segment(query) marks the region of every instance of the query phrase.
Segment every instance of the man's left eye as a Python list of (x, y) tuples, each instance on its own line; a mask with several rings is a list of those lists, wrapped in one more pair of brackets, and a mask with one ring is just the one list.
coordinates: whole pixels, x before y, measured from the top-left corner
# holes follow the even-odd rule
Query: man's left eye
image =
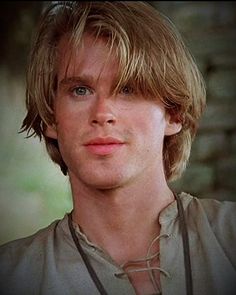
[(79, 87), (75, 87), (73, 90), (74, 94), (80, 96), (86, 95), (90, 95), (91, 93), (90, 89), (84, 86), (77, 86)]
[(126, 86), (122, 87), (120, 92), (126, 95), (132, 94), (133, 92), (133, 88), (129, 86)]

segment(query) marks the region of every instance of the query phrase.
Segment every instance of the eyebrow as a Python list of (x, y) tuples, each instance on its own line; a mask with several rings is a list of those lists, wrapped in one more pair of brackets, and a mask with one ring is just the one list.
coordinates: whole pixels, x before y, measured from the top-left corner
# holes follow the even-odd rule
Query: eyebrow
[[(62, 79), (62, 80), (58, 82), (58, 88), (69, 85), (74, 84), (83, 84), (88, 85), (88, 84), (93, 86), (94, 85), (95, 85), (97, 81), (96, 80), (98, 79), (94, 79), (94, 77), (90, 75), (84, 74), (86, 75), (76, 76), (66, 77)], [(114, 90), (116, 83), (114, 80), (112, 87)]]
[(60, 82), (59, 80), (58, 87), (70, 84), (82, 83), (87, 84), (92, 83), (92, 85), (95, 81), (94, 78), (90, 75), (81, 75), (83, 76), (78, 76), (66, 77), (61, 80)]

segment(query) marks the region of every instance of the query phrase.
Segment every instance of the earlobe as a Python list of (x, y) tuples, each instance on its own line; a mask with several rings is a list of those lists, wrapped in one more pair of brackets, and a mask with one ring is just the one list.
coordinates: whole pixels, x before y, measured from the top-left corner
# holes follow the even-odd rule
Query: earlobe
[(57, 139), (57, 134), (56, 125), (54, 124), (50, 125), (47, 125), (45, 129), (45, 135), (50, 138), (55, 139)]

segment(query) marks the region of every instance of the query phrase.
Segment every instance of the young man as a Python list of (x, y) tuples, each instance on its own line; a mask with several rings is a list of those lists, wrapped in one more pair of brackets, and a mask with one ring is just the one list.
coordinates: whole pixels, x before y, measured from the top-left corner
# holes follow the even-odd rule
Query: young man
[(138, 1), (130, 2), (69, 2), (52, 4), (44, 13), (32, 51), (27, 80), (27, 105), (28, 113), (23, 123), (23, 129), (44, 138), (49, 153), (53, 161), (59, 164), (63, 173), (69, 176), (73, 199), (73, 212), (32, 236), (9, 243), (1, 247), (1, 294), (161, 294), (233, 294), (236, 286), (235, 223), (236, 205), (229, 202), (222, 203), (212, 200), (200, 200), (185, 193), (174, 194), (168, 186), (168, 182), (179, 177), (185, 168), (190, 153), (190, 149), (205, 102), (205, 92), (203, 80), (192, 58), (172, 24), (163, 16), (147, 4)]

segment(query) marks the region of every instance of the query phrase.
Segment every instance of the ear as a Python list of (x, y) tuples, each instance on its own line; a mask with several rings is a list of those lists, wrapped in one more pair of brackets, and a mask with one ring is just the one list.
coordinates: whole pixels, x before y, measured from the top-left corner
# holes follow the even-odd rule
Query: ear
[(166, 123), (165, 132), (165, 136), (170, 136), (176, 134), (181, 131), (182, 127), (182, 125), (180, 121), (176, 118), (172, 117), (170, 114), (166, 114)]
[(54, 124), (50, 125), (47, 125), (45, 129), (45, 135), (50, 138), (55, 139), (57, 139), (57, 132), (56, 125)]

